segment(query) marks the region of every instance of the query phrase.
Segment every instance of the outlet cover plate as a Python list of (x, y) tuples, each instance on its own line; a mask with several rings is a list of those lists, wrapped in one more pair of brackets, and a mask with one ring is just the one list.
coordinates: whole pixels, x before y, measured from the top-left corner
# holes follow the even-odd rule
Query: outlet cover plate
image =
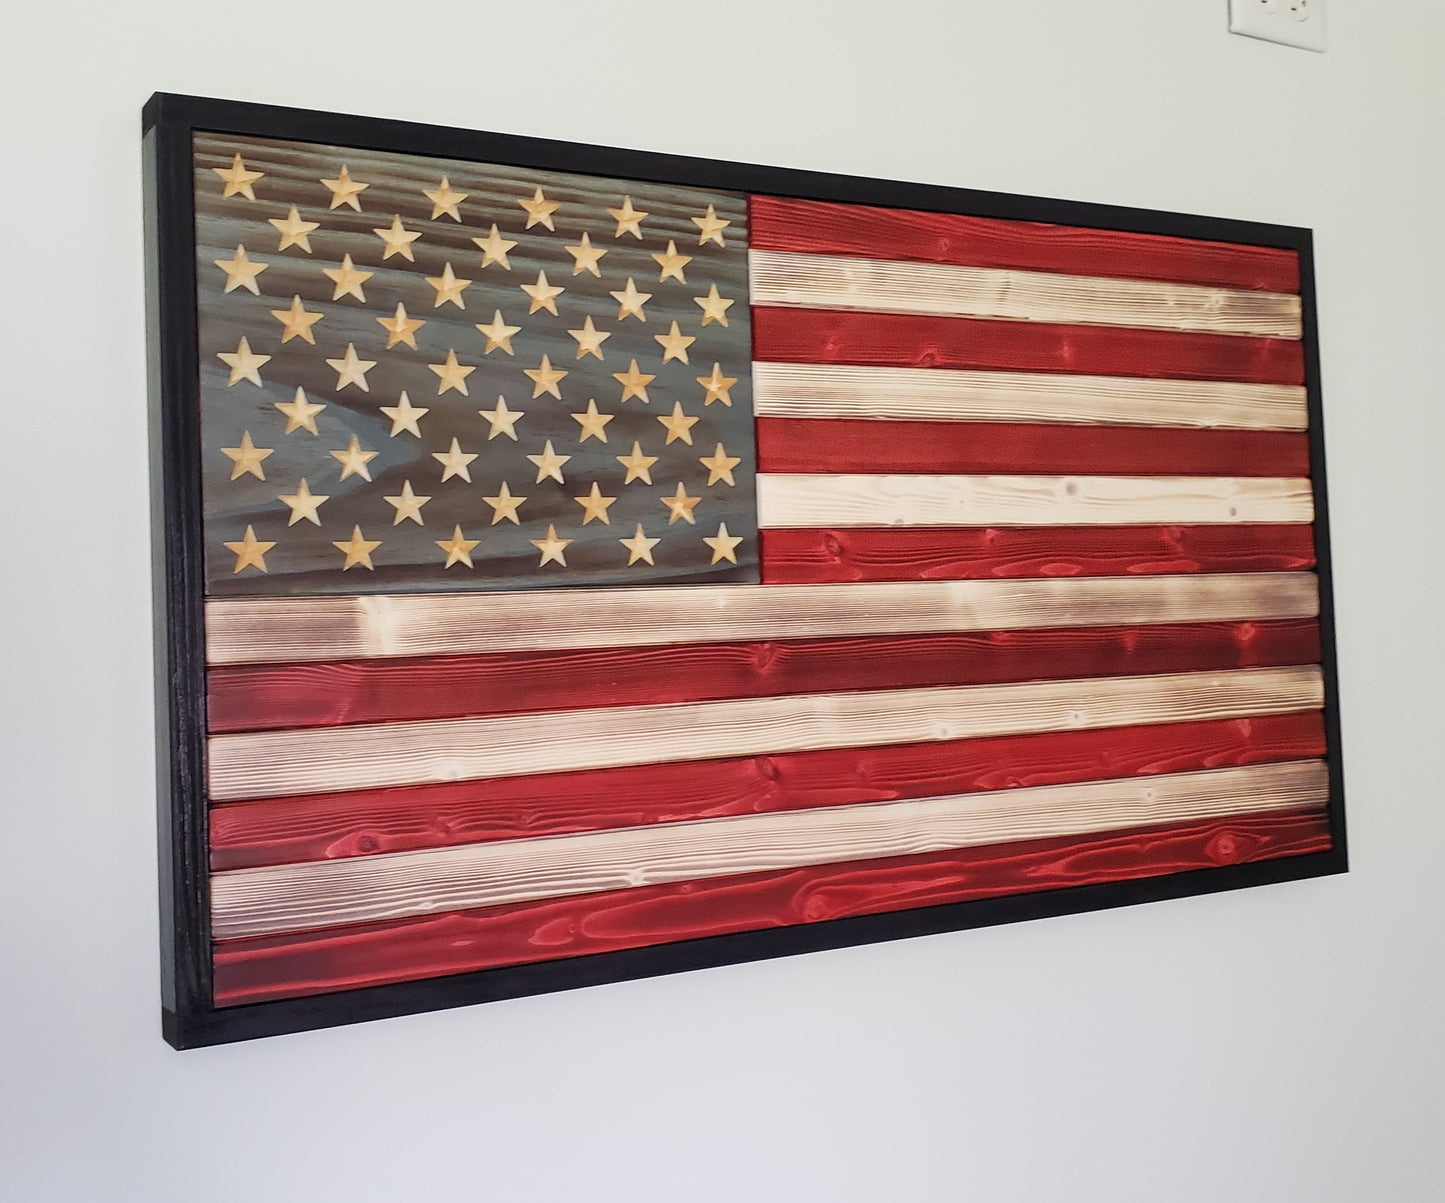
[(1322, 53), (1325, 49), (1324, 0), (1230, 0), (1230, 30), (1234, 33)]

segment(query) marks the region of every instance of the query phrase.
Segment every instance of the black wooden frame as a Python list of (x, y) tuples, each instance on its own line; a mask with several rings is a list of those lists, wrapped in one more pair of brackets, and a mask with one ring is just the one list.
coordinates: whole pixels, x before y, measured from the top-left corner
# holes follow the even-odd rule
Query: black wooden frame
[[(159, 818), (163, 1035), (181, 1049), (713, 966), (1346, 872), (1347, 860), (1312, 241), (1309, 229), (659, 154), (263, 105), (156, 93), (143, 111)], [(192, 135), (199, 131), (297, 140), (704, 187), (1289, 248), (1299, 254), (1325, 694), (1332, 848), (1325, 852), (1111, 884), (1091, 885), (715, 937), (289, 1000), (216, 1009), (211, 990), (204, 716), (206, 700), (199, 439), (197, 321)]]

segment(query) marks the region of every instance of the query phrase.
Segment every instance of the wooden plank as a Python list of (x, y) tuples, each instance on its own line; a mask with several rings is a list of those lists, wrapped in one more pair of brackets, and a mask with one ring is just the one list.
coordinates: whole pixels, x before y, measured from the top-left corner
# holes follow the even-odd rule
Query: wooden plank
[(325, 663), (217, 667), (208, 674), (208, 729), (213, 734), (631, 705), (668, 704), (727, 698), (988, 683), (1020, 680), (1193, 671), (1314, 663), (1320, 658), (1317, 622), (1300, 619), (1273, 623), (1187, 624), (1020, 631), (994, 634), (943, 634), (689, 644), (661, 647), (524, 651), (491, 655), (349, 660)]
[(1204, 240), (975, 217), (965, 215), (755, 196), (749, 200), (752, 245), (765, 249), (890, 258), (985, 267), (1014, 267), (1062, 273), (1170, 281), (1289, 293), (1299, 291), (1299, 259), (1294, 251)]
[(730, 818), (231, 871), (212, 875), (212, 928), (215, 939), (223, 940), (650, 885), (1137, 827), (1322, 805), (1328, 801), (1328, 774), (1323, 761), (1302, 761), (1150, 777)]
[(675, 587), (658, 589), (566, 590), (555, 593), (422, 594), (210, 600), (206, 608), (208, 659), (211, 665), (292, 662), (361, 657), (465, 654), (551, 648), (648, 646), (673, 643), (1152, 623), (1254, 620), (1313, 617), (1318, 613), (1318, 582), (1309, 573), (1224, 573), (1195, 576), (863, 583), (843, 588), (836, 585)]
[(884, 427), (877, 420), (832, 418), (808, 419), (763, 417), (756, 420), (758, 471), (764, 473), (843, 473), (856, 471), (939, 474), (1033, 474), (1136, 475), (1167, 471), (1174, 475), (1298, 477), (1309, 476), (1309, 437), (1303, 432), (1253, 430), (926, 421), (893, 422)]
[(755, 250), (748, 252), (750, 303), (758, 305), (879, 312), (1211, 332), (1260, 337), (1299, 339), (1302, 332), (1300, 299), (1297, 295), (1081, 276)]
[(1308, 479), (1131, 476), (962, 476), (841, 474), (837, 475), (759, 474), (756, 484), (759, 527), (772, 528), (823, 527), (883, 527), (897, 525), (1059, 526), (1103, 524), (1310, 523), (1313, 518), (1312, 486)]
[(759, 417), (924, 421), (1092, 424), (1304, 431), (1308, 421), (1305, 389), (1293, 386), (1044, 373), (1021, 373), (753, 362), (754, 408)]
[(1217, 720), (903, 745), (796, 752), (767, 757), (625, 767), (607, 770), (285, 797), (210, 808), (210, 867), (222, 870), (630, 826), (1132, 776), (1321, 757), (1325, 752), (1322, 715), (1312, 711), (1235, 720)]
[(1141, 828), (1102, 836), (1034, 841), (639, 888), (301, 933), (223, 942), (214, 949), (215, 1005), (224, 1007), (627, 949), (744, 931), (1058, 888), (1107, 883), (1323, 851), (1330, 847), (1328, 820), (1320, 810), (1306, 809)]
[(209, 738), (209, 794), (218, 803), (271, 796), (741, 756), (755, 756), (817, 748), (878, 745), (1213, 718), (1230, 718), (1320, 708), (1323, 697), (1320, 671), (1315, 665), (1089, 679), (772, 697), (666, 705), (220, 735)]
[(1106, 526), (1051, 528), (944, 527), (896, 528), (806, 528), (765, 530), (760, 533), (764, 582), (772, 584), (883, 581), (1215, 573), (1280, 572), (1314, 567), (1313, 528), (1297, 524), (1236, 524), (1207, 526)]
[(1303, 347), (1299, 340), (1146, 329), (882, 313), (755, 306), (752, 310), (752, 354), (757, 360), (842, 365), (1080, 373), (1099, 375), (1233, 381), (1286, 385), (1304, 384)]

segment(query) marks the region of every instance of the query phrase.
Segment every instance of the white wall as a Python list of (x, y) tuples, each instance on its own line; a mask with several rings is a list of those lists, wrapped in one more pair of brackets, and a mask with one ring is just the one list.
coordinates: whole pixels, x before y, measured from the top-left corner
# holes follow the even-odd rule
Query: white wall
[[(1442, 1198), (1445, 1053), (1440, 786), (1440, 487), (1445, 407), (1437, 364), (1444, 329), (1442, 9), (1432, 0), (1331, 0), (1329, 54), (1320, 57), (1225, 35), (1225, 0), (973, 0), (459, 3), (135, 0), (122, 4), (33, 3), (8, 9), (0, 52), (0, 367), (0, 674), (0, 1196), (19, 1201), (500, 1200), (790, 1200), (1420, 1201)], [(138, 111), (157, 88), (695, 154), (1309, 225), (1316, 228), (1354, 873), (1339, 878), (758, 964), (190, 1053), (170, 1052), (158, 1035)]]

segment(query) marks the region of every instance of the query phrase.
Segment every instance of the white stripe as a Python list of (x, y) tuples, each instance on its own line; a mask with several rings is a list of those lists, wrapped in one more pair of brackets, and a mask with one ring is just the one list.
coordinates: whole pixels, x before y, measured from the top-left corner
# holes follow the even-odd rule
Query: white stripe
[(750, 298), (753, 304), (943, 316), (987, 317), (1042, 322), (1182, 330), (1296, 339), (1302, 334), (1300, 297), (1294, 295), (1195, 285), (773, 251), (749, 250)]
[(1122, 524), (1161, 524), (1310, 523), (1314, 515), (1309, 479), (1178, 477), (1125, 477), (1006, 475), (978, 476), (825, 474), (762, 474), (757, 479), (758, 524), (763, 528), (874, 527), (902, 525), (1031, 526)]
[(212, 931), (221, 940), (682, 881), (903, 855), (1321, 805), (1328, 801), (1328, 775), (1323, 761), (1304, 761), (1080, 784), (1007, 790), (896, 802), (716, 819), (229, 871), (212, 874)]
[(790, 585), (727, 585), (630, 589), (218, 599), (206, 603), (207, 653), (211, 665), (299, 662), (349, 658), (434, 655), (764, 639), (785, 639), (1149, 623), (1256, 620), (1313, 617), (1318, 613), (1318, 583), (1313, 573), (1296, 572)]
[(1297, 386), (1045, 373), (990, 372), (948, 369), (889, 368), (757, 362), (753, 363), (754, 413), (765, 417), (1128, 425), (1209, 428), (1305, 430), (1308, 422), (1306, 389)]
[(221, 802), (278, 796), (801, 751), (1240, 717), (1315, 709), (1324, 703), (1319, 667), (1303, 666), (877, 691), (862, 691), (609, 708), (220, 735), (209, 739), (209, 796)]

